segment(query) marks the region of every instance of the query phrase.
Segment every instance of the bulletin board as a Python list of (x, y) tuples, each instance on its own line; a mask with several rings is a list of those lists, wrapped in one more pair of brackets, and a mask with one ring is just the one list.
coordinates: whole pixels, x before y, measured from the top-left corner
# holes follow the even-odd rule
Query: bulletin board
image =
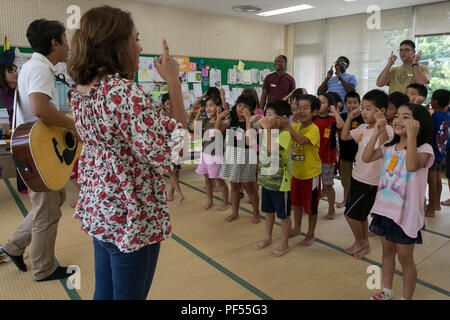
[[(234, 66), (238, 65), (239, 61), (242, 61), (245, 65), (244, 69), (256, 69), (261, 70), (268, 69), (272, 72), (275, 71), (274, 67), (273, 62), (264, 62), (244, 60), (238, 60), (217, 59), (205, 58), (193, 57), (189, 57), (189, 62), (193, 62), (198, 65), (199, 61), (203, 60), (203, 65), (207, 65), (211, 67), (209, 68), (221, 69), (222, 85), (226, 84), (230, 85), (230, 87), (240, 87), (244, 88), (251, 87), (262, 87), (262, 85), (250, 84), (228, 84), (227, 81), (227, 75), (228, 69), (232, 69)], [(155, 57), (156, 55), (141, 54), (140, 56), (145, 57)], [(202, 85), (202, 90), (205, 91), (209, 88), (209, 85)], [(192, 83), (189, 83), (189, 88), (192, 89)], [(138, 79), (136, 76), (136, 82)]]
[[(243, 60), (236, 60), (218, 59), (194, 57), (178, 56), (175, 57), (180, 65), (180, 71), (185, 73), (185, 77), (187, 78), (191, 66), (195, 64), (197, 72), (201, 72), (200, 81), (196, 81), (197, 92), (201, 84), (201, 92), (205, 92), (211, 85), (210, 81), (205, 81), (205, 75), (213, 75), (212, 70), (220, 70), (220, 85), (213, 85), (219, 88), (225, 86), (229, 88), (231, 93), (232, 88), (262, 88), (263, 72), (264, 69), (264, 74), (274, 71), (273, 62), (266, 62)], [(261, 76), (259, 81), (250, 83), (229, 83), (228, 71), (233, 68), (247, 72), (252, 69), (261, 71)], [(149, 81), (142, 81), (142, 69), (143, 67), (140, 62), (139, 70), (136, 74), (135, 81), (145, 86), (150, 84), (157, 85), (157, 88), (150, 90), (152, 94), (158, 98), (158, 94), (164, 91), (165, 84), (161, 77), (157, 77)], [(33, 52), (31, 48), (18, 47), (21, 54), (16, 56), (15, 62), (19, 67), (28, 60)], [(58, 95), (60, 96), (60, 107), (67, 108), (66, 103), (66, 99), (68, 88), (57, 80)], [(193, 79), (184, 79), (180, 78), (184, 92), (188, 89), (193, 96), (194, 82), (187, 81)], [(70, 78), (67, 73), (64, 62), (57, 64), (57, 73), (63, 73), (70, 82)], [(146, 57), (147, 59), (155, 57), (156, 55), (141, 54), (140, 57)], [(3, 46), (0, 46), (0, 53), (3, 53)]]
[[(190, 104), (199, 97), (199, 92), (204, 93), (210, 87), (215, 87), (219, 88), (226, 87), (227, 97), (227, 102), (231, 104), (235, 101), (238, 92), (234, 92), (235, 87), (240, 89), (247, 88), (255, 88), (260, 96), (262, 85), (265, 75), (274, 71), (273, 62), (266, 62), (243, 60), (235, 60), (204, 58), (196, 57), (173, 56), (178, 62), (180, 66), (180, 80), (182, 84), (182, 89), (184, 100), (189, 90), (190, 100)], [(155, 69), (153, 65), (153, 59), (155, 55), (142, 54), (138, 73), (136, 77), (136, 82), (140, 83), (144, 88), (152, 92), (153, 96), (157, 98), (160, 92), (166, 92), (167, 87), (164, 87), (164, 82)], [(239, 73), (236, 83), (230, 82), (229, 72), (233, 69)], [(249, 83), (241, 80), (245, 72), (247, 81), (252, 73), (252, 81)], [(215, 75), (214, 80), (220, 78), (219, 82), (212, 81), (213, 73)], [(189, 104), (185, 99), (185, 107), (187, 110)], [(220, 70), (220, 76), (217, 78), (217, 70)], [(232, 90), (235, 97), (232, 97)], [(257, 81), (253, 80), (258, 77)], [(149, 68), (152, 70), (144, 70)], [(195, 76), (199, 76), (197, 80)], [(196, 92), (195, 97), (193, 92)]]

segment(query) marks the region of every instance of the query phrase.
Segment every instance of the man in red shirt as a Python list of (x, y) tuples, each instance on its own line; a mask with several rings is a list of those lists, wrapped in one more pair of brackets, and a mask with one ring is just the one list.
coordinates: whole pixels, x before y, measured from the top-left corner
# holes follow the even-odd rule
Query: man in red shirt
[(274, 62), (274, 66), (276, 71), (266, 76), (264, 80), (263, 87), (260, 104), (260, 109), (265, 110), (266, 103), (277, 100), (281, 100), (291, 93), (296, 87), (295, 79), (284, 70), (286, 70), (287, 60), (286, 56), (280, 55), (275, 58)]

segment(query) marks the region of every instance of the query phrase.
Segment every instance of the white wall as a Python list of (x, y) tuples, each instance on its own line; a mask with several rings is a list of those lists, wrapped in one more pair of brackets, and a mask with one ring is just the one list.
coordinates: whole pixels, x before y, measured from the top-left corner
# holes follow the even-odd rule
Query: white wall
[[(288, 27), (283, 25), (212, 14), (204, 12), (192, 11), (165, 6), (145, 3), (131, 0), (59, 0), (0, 0), (0, 39), (7, 35), (11, 46), (30, 47), (26, 38), (26, 31), (29, 24), (35, 19), (42, 18), (62, 21), (65, 25), (69, 15), (66, 11), (69, 5), (79, 5), (82, 14), (93, 7), (107, 4), (131, 12), (139, 32), (143, 48), (143, 53), (152, 54), (158, 54), (162, 53), (161, 42), (162, 37), (166, 37), (172, 54), (196, 57), (249, 60), (260, 61), (273, 61), (278, 54), (286, 54), (287, 48), (287, 33)], [(69, 41), (74, 31), (67, 30)]]

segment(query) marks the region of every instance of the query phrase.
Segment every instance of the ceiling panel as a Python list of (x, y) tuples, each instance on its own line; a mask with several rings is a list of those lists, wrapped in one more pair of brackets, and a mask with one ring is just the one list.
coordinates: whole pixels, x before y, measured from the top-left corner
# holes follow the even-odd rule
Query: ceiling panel
[[(369, 6), (376, 5), (382, 10), (404, 7), (437, 2), (442, 2), (439, 0), (357, 0), (350, 2), (343, 0), (263, 0), (136, 0), (139, 1), (187, 9), (243, 18), (282, 24), (290, 24), (300, 22), (362, 13), (366, 13)], [(311, 9), (269, 17), (262, 17), (258, 16), (254, 13), (244, 13), (231, 10), (234, 5), (251, 5), (261, 8), (260, 12), (295, 6), (301, 4), (308, 4), (315, 7)]]

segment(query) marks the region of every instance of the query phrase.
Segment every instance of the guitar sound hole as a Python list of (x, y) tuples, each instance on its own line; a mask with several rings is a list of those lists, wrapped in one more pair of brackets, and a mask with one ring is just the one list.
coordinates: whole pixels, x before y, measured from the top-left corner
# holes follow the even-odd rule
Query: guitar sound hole
[(68, 148), (71, 149), (75, 146), (75, 137), (73, 133), (69, 132), (68, 131), (65, 135), (65, 143)]

